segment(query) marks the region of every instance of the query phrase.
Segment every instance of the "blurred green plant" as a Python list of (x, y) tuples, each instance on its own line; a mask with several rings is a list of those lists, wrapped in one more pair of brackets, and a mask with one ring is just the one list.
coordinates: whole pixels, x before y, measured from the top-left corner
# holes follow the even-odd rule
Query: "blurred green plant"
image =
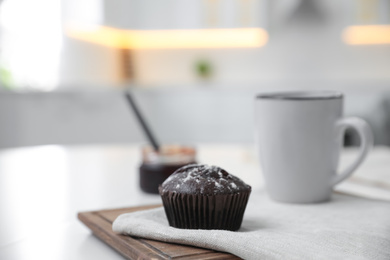
[(7, 89), (13, 89), (14, 83), (11, 71), (6, 68), (2, 65), (0, 63), (0, 87)]
[(195, 67), (197, 76), (203, 79), (208, 79), (212, 76), (213, 72), (212, 66), (210, 62), (206, 60), (200, 60), (196, 62)]

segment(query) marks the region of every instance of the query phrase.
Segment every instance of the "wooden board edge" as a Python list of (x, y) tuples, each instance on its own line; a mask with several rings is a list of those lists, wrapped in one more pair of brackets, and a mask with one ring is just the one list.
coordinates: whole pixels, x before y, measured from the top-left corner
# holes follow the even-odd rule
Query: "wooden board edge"
[(169, 255), (166, 255), (159, 251), (157, 251), (143, 243), (134, 238), (129, 236), (119, 235), (113, 232), (111, 223), (105, 219), (101, 218), (96, 212), (82, 212), (78, 214), (78, 219), (88, 227), (93, 233), (97, 237), (120, 253), (120, 254), (129, 259), (170, 259)]
[(128, 207), (114, 208), (108, 208), (100, 210), (88, 211), (79, 212), (78, 214), (87, 213), (100, 213), (104, 212), (121, 211), (127, 211), (132, 212), (132, 210), (135, 211), (151, 209), (164, 206), (161, 204), (152, 204), (148, 205), (144, 205)]

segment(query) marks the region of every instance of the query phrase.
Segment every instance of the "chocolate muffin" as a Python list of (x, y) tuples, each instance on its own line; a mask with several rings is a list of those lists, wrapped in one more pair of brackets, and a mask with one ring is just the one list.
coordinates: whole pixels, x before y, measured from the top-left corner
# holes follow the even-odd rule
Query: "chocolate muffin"
[(164, 209), (170, 225), (177, 228), (190, 229), (219, 229), (235, 231), (240, 228), (247, 203), (251, 191), (251, 187), (235, 176), (216, 166), (212, 166), (197, 164), (192, 164), (183, 167), (174, 172), (159, 188), (159, 192), (162, 198)]

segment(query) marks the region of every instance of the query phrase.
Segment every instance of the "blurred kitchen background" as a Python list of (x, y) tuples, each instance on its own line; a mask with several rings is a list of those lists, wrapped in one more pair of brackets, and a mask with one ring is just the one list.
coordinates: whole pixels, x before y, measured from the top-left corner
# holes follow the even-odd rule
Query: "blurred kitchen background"
[[(0, 0), (0, 148), (46, 144), (143, 143), (145, 139), (137, 121), (123, 96), (123, 91), (131, 91), (159, 140), (164, 143), (232, 142), (253, 143), (253, 103), (255, 94), (262, 91), (308, 89), (334, 89), (345, 93), (345, 115), (359, 116), (367, 120), (373, 128), (376, 144), (390, 145), (390, 0), (132, 0)], [(353, 133), (349, 133), (346, 139), (347, 144), (353, 145), (359, 142)]]

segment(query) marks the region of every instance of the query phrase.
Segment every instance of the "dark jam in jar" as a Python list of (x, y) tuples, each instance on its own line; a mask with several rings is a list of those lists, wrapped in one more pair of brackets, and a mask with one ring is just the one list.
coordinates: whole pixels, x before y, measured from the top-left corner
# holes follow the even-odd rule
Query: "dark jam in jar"
[(158, 152), (151, 147), (144, 147), (142, 151), (143, 162), (140, 167), (140, 186), (143, 191), (149, 193), (158, 194), (158, 186), (164, 182), (172, 173), (183, 166), (195, 163), (195, 159), (196, 153), (193, 147), (174, 145), (165, 145), (167, 146), (162, 146)]

